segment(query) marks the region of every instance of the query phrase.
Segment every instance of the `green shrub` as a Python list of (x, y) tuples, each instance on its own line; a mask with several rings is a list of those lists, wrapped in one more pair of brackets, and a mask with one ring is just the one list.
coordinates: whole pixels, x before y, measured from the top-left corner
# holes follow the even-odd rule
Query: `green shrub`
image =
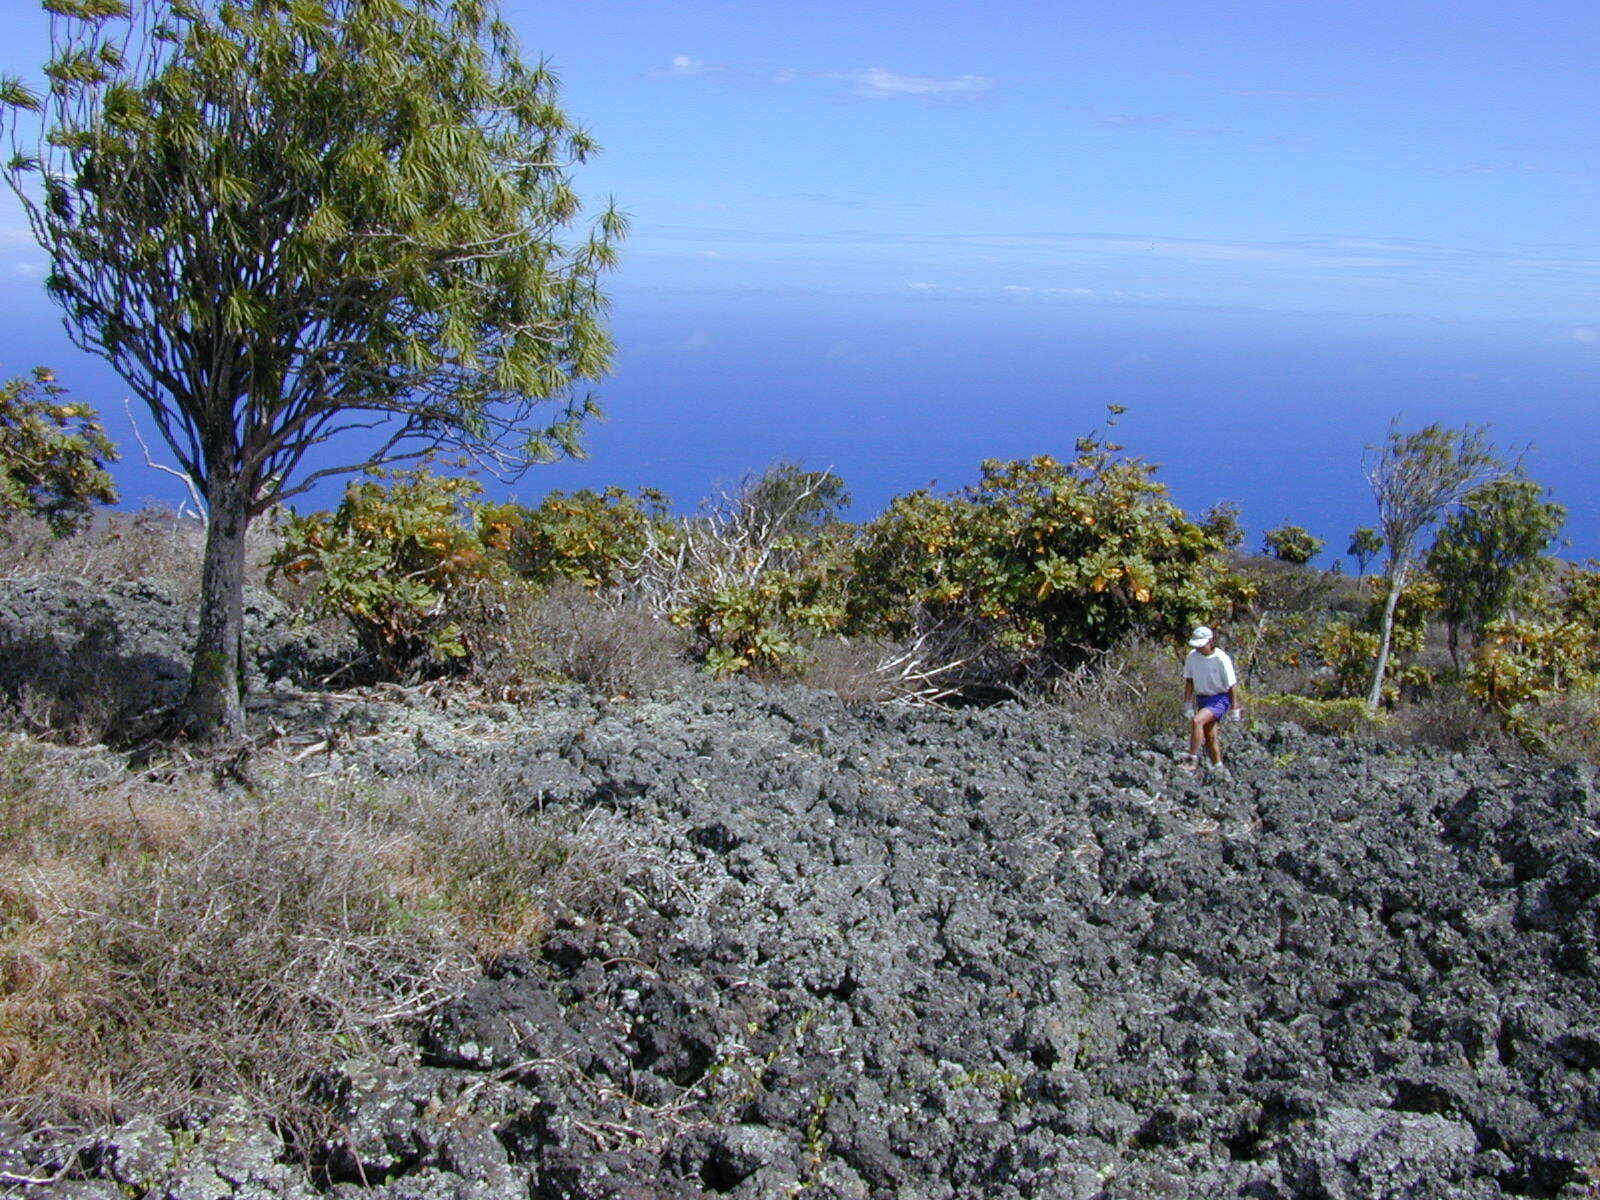
[[(1328, 698), (1345, 698), (1365, 695), (1379, 650), (1379, 630), (1384, 604), (1385, 581), (1376, 577), (1366, 580), (1370, 596), (1366, 612), (1357, 623), (1334, 623), (1325, 628), (1316, 649), (1326, 670), (1318, 684)], [(1419, 574), (1408, 581), (1397, 600), (1391, 643), (1391, 655), (1385, 673), (1382, 696), (1385, 703), (1393, 705), (1403, 696), (1421, 694), (1434, 684), (1433, 673), (1416, 658), (1426, 646), (1430, 617), (1439, 610), (1439, 585), (1429, 576)]]
[(1245, 709), (1251, 718), (1269, 723), (1290, 721), (1311, 732), (1330, 734), (1349, 734), (1374, 733), (1386, 727), (1390, 719), (1385, 713), (1372, 713), (1361, 698), (1324, 699), (1290, 694), (1255, 694), (1250, 697)]
[(978, 485), (941, 498), (922, 490), (894, 500), (884, 514), (865, 527), (854, 557), (849, 623), (856, 632), (905, 638), (958, 627), (1003, 653), (1022, 674), (1080, 663), (1137, 632), (1171, 638), (1200, 620), (1215, 621), (1246, 598), (1246, 591), (1224, 562), (1224, 531), (1191, 521), (1153, 478), (1155, 468), (1139, 459), (1118, 457), (1116, 445), (1092, 436), (1079, 440), (1077, 458), (1066, 464), (1049, 457), (1006, 463), (985, 461)]
[[(721, 676), (750, 672), (772, 676), (790, 675), (801, 669), (806, 659), (805, 643), (814, 637), (839, 630), (846, 617), (843, 600), (847, 569), (848, 533), (836, 528), (776, 539), (759, 558), (739, 556), (705, 563), (707, 569), (689, 578), (686, 596), (670, 610), (670, 619), (690, 634), (693, 654), (711, 674)], [(691, 546), (703, 531), (689, 530), (688, 539)]]
[(480, 507), (474, 515), (480, 537), (503, 547), (511, 572), (541, 588), (568, 579), (592, 591), (615, 588), (636, 580), (651, 548), (676, 541), (676, 525), (667, 518), (667, 496), (651, 488), (632, 495), (615, 486), (602, 491), (552, 492), (534, 508), (511, 504)]
[(1264, 550), (1279, 561), (1300, 565), (1308, 564), (1324, 546), (1324, 541), (1315, 537), (1302, 527), (1290, 525), (1283, 525), (1268, 531), (1264, 536)]
[(830, 471), (807, 471), (792, 463), (777, 463), (759, 475), (747, 476), (737, 493), (718, 496), (694, 516), (677, 522), (671, 534), (654, 537), (629, 588), (640, 604), (687, 631), (690, 656), (712, 674), (722, 676), (750, 672), (772, 676), (792, 676), (806, 665), (808, 643), (842, 625), (853, 528), (836, 517), (838, 507), (849, 500), (841, 480)]
[(106, 467), (118, 457), (97, 414), (89, 405), (65, 401), (66, 391), (47, 368), (35, 368), (31, 378), (17, 378), (0, 385), (0, 515), (26, 514), (44, 519), (57, 537), (74, 531), (86, 523), (95, 505), (115, 503), (116, 489)]
[[(476, 648), (462, 632), (468, 615), (495, 601), (495, 587), (504, 576), (503, 542), (495, 543), (499, 531), (490, 524), (481, 534), (466, 506), (482, 489), (470, 480), (442, 477), (425, 468), (398, 472), (373, 472), (369, 479), (351, 482), (337, 511), (288, 517), (272, 572), (306, 588), (301, 607), (311, 616), (345, 616), (374, 669), (387, 678), (413, 679), (465, 663)], [(478, 629), (493, 628), (480, 620)]]

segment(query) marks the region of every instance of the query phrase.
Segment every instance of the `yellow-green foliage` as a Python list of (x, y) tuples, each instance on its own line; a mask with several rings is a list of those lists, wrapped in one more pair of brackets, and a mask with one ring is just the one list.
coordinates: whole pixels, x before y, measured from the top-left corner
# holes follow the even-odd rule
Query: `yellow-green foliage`
[(848, 575), (849, 527), (835, 525), (778, 539), (768, 548), (763, 565), (735, 573), (711, 571), (689, 581), (688, 598), (670, 612), (671, 620), (691, 634), (695, 652), (709, 673), (720, 676), (753, 671), (783, 675), (799, 669), (805, 661), (805, 642), (811, 636), (838, 630), (845, 620), (844, 598)]
[(119, 457), (95, 411), (87, 404), (67, 401), (52, 372), (43, 367), (33, 370), (31, 378), (17, 378), (0, 385), (0, 515), (25, 514), (42, 518), (58, 537), (85, 525), (94, 505), (116, 502), (116, 489), (105, 467)]
[(1385, 714), (1371, 712), (1361, 698), (1322, 699), (1291, 694), (1252, 694), (1248, 708), (1252, 717), (1269, 721), (1291, 721), (1312, 732), (1340, 734), (1373, 731), (1384, 727), (1389, 719)]
[(1309, 563), (1321, 550), (1325, 544), (1323, 540), (1315, 537), (1302, 527), (1291, 525), (1284, 525), (1268, 531), (1264, 536), (1264, 547), (1267, 552), (1279, 560), (1293, 564), (1302, 565)]
[[(1596, 722), (1594, 699), (1600, 695), (1600, 572), (1570, 566), (1544, 603), (1531, 615), (1492, 622), (1484, 628), (1484, 639), (1465, 675), (1468, 692), (1486, 703), (1499, 714), (1506, 727), (1532, 748), (1540, 749), (1575, 736), (1590, 747), (1600, 743), (1600, 722)], [(1562, 728), (1575, 719), (1591, 727), (1578, 730)]]
[(883, 515), (866, 527), (857, 555), (851, 611), (856, 627), (903, 637), (937, 625), (978, 621), (991, 627), (997, 644), (1013, 651), (1069, 657), (1111, 646), (1137, 629), (1172, 635), (1198, 620), (1220, 620), (1240, 596), (1221, 553), (1226, 546), (1221, 531), (1191, 521), (1153, 478), (1154, 467), (1138, 459), (1118, 457), (1116, 445), (1091, 436), (1079, 441), (1077, 457), (1065, 464), (1047, 456), (1009, 463), (987, 461), (977, 486), (941, 498), (924, 491), (897, 498)]
[[(1338, 699), (1365, 695), (1379, 648), (1379, 626), (1384, 605), (1385, 580), (1375, 577), (1367, 581), (1372, 594), (1367, 613), (1358, 624), (1331, 624), (1318, 641), (1318, 654), (1329, 671), (1322, 684), (1323, 690)], [(1397, 600), (1391, 643), (1391, 654), (1383, 685), (1383, 701), (1393, 704), (1404, 692), (1425, 689), (1433, 679), (1428, 669), (1408, 660), (1425, 647), (1429, 617), (1439, 609), (1439, 585), (1430, 577), (1420, 574), (1407, 583)]]
[(273, 573), (308, 586), (307, 608), (314, 615), (343, 615), (376, 665), (395, 678), (415, 677), (468, 657), (473, 650), (462, 630), (463, 618), (484, 602), (486, 590), (504, 575), (505, 531), (491, 522), (481, 526), (468, 519), (467, 502), (482, 490), (474, 481), (439, 476), (426, 469), (372, 473), (369, 478), (349, 484), (338, 510), (290, 517), (272, 565)]
[(652, 547), (672, 543), (677, 537), (676, 525), (667, 517), (667, 496), (651, 488), (633, 495), (616, 486), (601, 491), (553, 492), (533, 508), (512, 504), (480, 507), (475, 515), (480, 536), (504, 544), (507, 561), (513, 573), (542, 588), (566, 578), (592, 591), (614, 588), (637, 578), (643, 560)]

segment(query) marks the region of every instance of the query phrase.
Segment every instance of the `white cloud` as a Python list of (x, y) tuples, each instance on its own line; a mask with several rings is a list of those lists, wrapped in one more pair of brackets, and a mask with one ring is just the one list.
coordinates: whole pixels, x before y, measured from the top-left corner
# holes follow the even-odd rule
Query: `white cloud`
[(655, 70), (656, 74), (674, 77), (704, 77), (720, 73), (723, 68), (686, 55), (680, 54), (675, 56), (667, 66)]
[(13, 274), (19, 277), (29, 279), (35, 279), (42, 278), (46, 272), (46, 264), (42, 262), (25, 260), (13, 263)]
[(983, 76), (969, 74), (951, 78), (940, 78), (899, 73), (880, 67), (873, 67), (848, 73), (846, 77), (855, 82), (857, 94), (870, 98), (926, 97), (940, 95), (973, 94), (984, 92), (993, 87), (993, 80)]
[(1589, 325), (1580, 325), (1571, 329), (1571, 336), (1575, 341), (1585, 344), (1592, 344), (1600, 341), (1600, 327)]

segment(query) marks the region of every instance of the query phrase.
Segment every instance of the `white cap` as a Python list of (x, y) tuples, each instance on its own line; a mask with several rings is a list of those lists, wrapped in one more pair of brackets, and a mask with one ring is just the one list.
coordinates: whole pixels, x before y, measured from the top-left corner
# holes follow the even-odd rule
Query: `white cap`
[(1195, 627), (1187, 643), (1193, 648), (1199, 649), (1214, 639), (1213, 630), (1207, 626), (1202, 625)]

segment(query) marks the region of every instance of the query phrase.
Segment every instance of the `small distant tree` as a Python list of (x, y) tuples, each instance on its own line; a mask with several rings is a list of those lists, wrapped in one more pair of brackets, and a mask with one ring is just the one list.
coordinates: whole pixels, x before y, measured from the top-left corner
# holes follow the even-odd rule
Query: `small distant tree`
[(1442, 614), (1446, 622), (1452, 661), (1460, 669), (1459, 634), (1463, 628), (1478, 642), (1486, 625), (1505, 615), (1545, 561), (1543, 557), (1565, 523), (1566, 507), (1546, 499), (1544, 489), (1526, 477), (1490, 481), (1467, 494), (1459, 508), (1444, 522), (1427, 557), (1427, 567), (1439, 584)]
[(58, 537), (75, 531), (87, 521), (95, 505), (116, 502), (115, 484), (105, 467), (118, 458), (97, 414), (89, 405), (65, 400), (66, 392), (48, 368), (39, 367), (27, 378), (16, 378), (0, 385), (0, 516), (23, 514), (41, 518)]
[(771, 465), (758, 475), (747, 476), (740, 487), (737, 506), (742, 520), (751, 527), (766, 530), (771, 536), (784, 537), (816, 531), (819, 527), (838, 518), (838, 514), (850, 504), (851, 497), (842, 478), (831, 470), (809, 470), (796, 462), (780, 461)]
[(1308, 564), (1324, 546), (1324, 541), (1315, 537), (1302, 527), (1290, 525), (1284, 525), (1268, 531), (1264, 536), (1264, 548), (1268, 554), (1284, 562), (1300, 565)]
[(1352, 532), (1347, 548), (1346, 554), (1355, 559), (1359, 575), (1365, 575), (1369, 564), (1384, 547), (1384, 539), (1373, 527), (1360, 527)]
[[(191, 726), (206, 736), (241, 731), (244, 537), (252, 519), (328, 475), (418, 457), (443, 444), (504, 473), (576, 447), (580, 421), (594, 408), (571, 387), (605, 372), (610, 354), (597, 278), (612, 262), (624, 222), (610, 210), (587, 237), (565, 237), (580, 207), (567, 173), (594, 145), (559, 109), (553, 74), (524, 64), (492, 0), (141, 0), (136, 18), (128, 0), (50, 0), (52, 54), (43, 98), (14, 80), (0, 80), (0, 102), (13, 110), (9, 179), (53, 265), (47, 284), (77, 345), (107, 358), (151, 411), (159, 431), (208, 504), (200, 621), (187, 704)], [(41, 141), (23, 150), (18, 108), (43, 113)], [(556, 400), (552, 417), (534, 410)]]
[(1240, 520), (1241, 508), (1235, 501), (1219, 501), (1206, 510), (1201, 516), (1198, 523), (1201, 529), (1217, 540), (1220, 545), (1229, 550), (1235, 550), (1244, 543), (1245, 533)]
[(1380, 528), (1388, 551), (1383, 583), (1385, 597), (1375, 662), (1366, 700), (1370, 711), (1378, 708), (1390, 652), (1395, 608), (1418, 556), (1420, 536), (1474, 488), (1504, 474), (1505, 468), (1482, 427), (1466, 426), (1455, 430), (1435, 423), (1409, 434), (1401, 431), (1397, 421), (1391, 424), (1387, 441), (1379, 446), (1368, 446), (1363, 467), (1378, 508)]

